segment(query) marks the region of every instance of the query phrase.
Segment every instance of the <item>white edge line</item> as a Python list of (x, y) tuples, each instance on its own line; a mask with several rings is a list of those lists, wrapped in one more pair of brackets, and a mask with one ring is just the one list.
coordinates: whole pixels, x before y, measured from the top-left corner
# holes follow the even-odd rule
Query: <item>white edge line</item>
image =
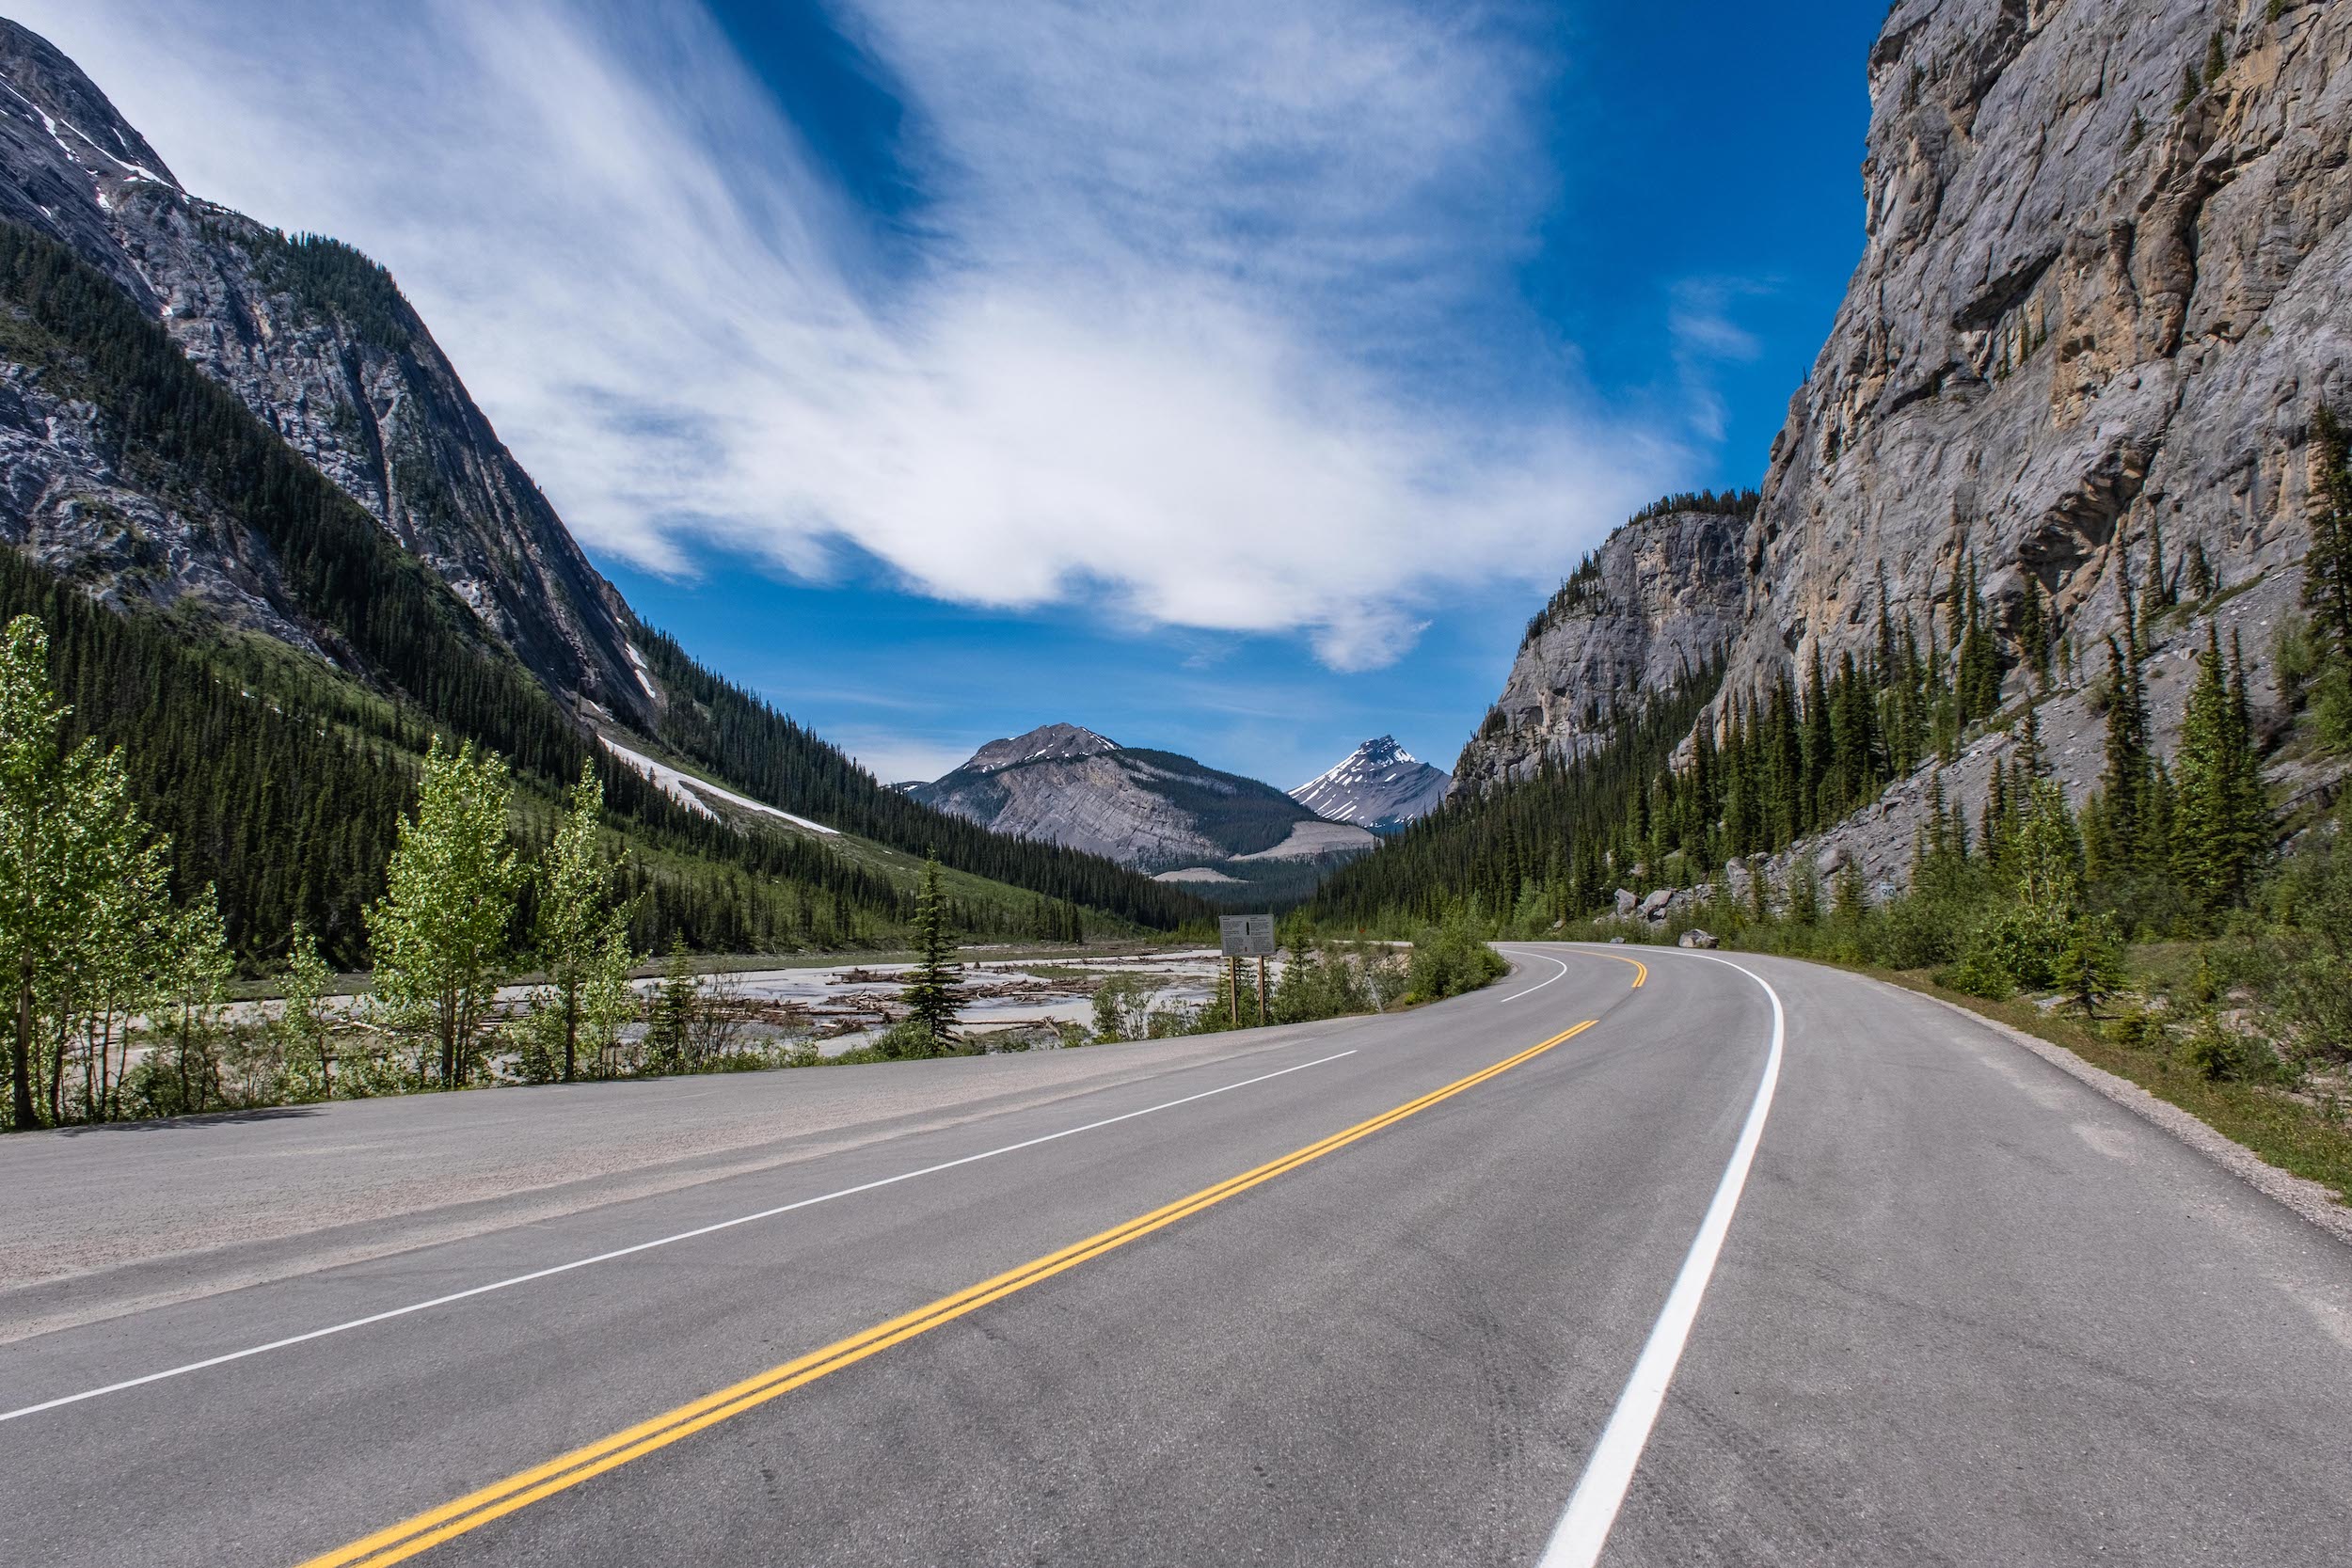
[(478, 1286), (254, 1346), (0, 1413), (0, 1423), (188, 1374), (612, 1260), (1032, 1148), (1268, 1081), (1357, 1053), (1351, 1049), (1202, 1092), (1012, 1144)]
[(1579, 1481), (1538, 1560), (1538, 1568), (1594, 1568), (1622, 1504), (1681, 1356), (1748, 1177), (1774, 1094), (1783, 1054), (1786, 1014), (1774, 988), (1742, 964), (1703, 954), (1689, 954), (1739, 970), (1764, 990), (1772, 1006), (1772, 1035), (1760, 1082), (1737, 1143), (1672, 1289)]
[(1558, 974), (1522, 990), (1502, 998), (1498, 1005), (1515, 1001), (1539, 990), (1564, 977), (1569, 971), (1569, 966), (1563, 961), (1545, 954), (1534, 954), (1534, 957), (1539, 957), (1555, 963), (1559, 970)]

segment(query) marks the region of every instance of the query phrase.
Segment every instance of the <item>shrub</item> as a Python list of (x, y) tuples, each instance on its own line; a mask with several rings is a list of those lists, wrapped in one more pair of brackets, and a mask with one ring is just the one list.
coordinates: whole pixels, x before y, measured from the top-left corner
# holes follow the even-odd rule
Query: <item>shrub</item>
[(2208, 1082), (2236, 1082), (2267, 1075), (2267, 1054), (2258, 1044), (2224, 1027), (2209, 1015), (2197, 1021), (2181, 1049), (2181, 1060)]
[(2045, 989), (2057, 983), (2057, 965), (2069, 930), (2063, 918), (2029, 906), (2012, 906), (1994, 911), (1974, 929), (1953, 973), (1952, 989), (1996, 999), (2021, 990)]
[(1464, 912), (1451, 913), (1440, 926), (1425, 930), (1417, 938), (1409, 964), (1407, 996), (1409, 1000), (1433, 1001), (1479, 989), (1508, 971), (1508, 964), (1488, 946)]
[(879, 1059), (896, 1061), (931, 1058), (952, 1053), (952, 1050), (946, 1046), (924, 1024), (911, 1019), (895, 1024), (873, 1041), (870, 1049)]

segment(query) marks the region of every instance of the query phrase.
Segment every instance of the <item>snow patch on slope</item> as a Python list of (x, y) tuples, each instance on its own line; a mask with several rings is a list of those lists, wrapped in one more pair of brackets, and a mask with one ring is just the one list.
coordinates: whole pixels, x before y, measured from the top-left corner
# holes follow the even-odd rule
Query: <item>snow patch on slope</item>
[(705, 817), (718, 817), (706, 797), (779, 819), (824, 836), (839, 836), (839, 831), (726, 789), (667, 766), (617, 743), (610, 736), (598, 735), (604, 746), (620, 760), (648, 779), (688, 809)]

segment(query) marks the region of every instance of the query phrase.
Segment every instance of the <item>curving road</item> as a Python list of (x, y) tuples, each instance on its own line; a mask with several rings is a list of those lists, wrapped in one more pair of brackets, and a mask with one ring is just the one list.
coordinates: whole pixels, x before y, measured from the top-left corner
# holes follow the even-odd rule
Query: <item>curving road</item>
[(2000, 1036), (1927, 1000), (1802, 963), (1672, 952), (1529, 945), (1490, 991), (1394, 1017), (1011, 1058), (345, 1104), (167, 1131), (40, 1134), (0, 1141), (0, 1558), (16, 1568), (72, 1564), (1514, 1563), (2344, 1563), (2352, 1541), (2352, 1251)]

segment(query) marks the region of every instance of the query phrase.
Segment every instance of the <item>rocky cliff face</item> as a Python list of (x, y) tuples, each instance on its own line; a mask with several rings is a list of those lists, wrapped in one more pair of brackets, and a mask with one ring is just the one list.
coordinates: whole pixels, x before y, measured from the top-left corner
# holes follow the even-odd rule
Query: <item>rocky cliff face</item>
[(1933, 594), (1973, 556), (2004, 626), (2014, 630), (2028, 576), (2037, 580), (2081, 647), (2113, 627), (2126, 552), (2145, 563), (2159, 528), (2174, 572), (2200, 551), (2227, 585), (2293, 571), (2308, 541), (2308, 427), (2318, 402), (2342, 398), (2352, 359), (2352, 239), (2344, 223), (2352, 206), (2352, 12), (2338, 5), (2191, 0), (1903, 0), (1873, 50), (1865, 252), (1833, 332), (1776, 442), (1748, 546), (1760, 562), (1760, 601), (1735, 649), (1729, 684), (1739, 688), (1821, 647), (1826, 657), (1865, 644), (1883, 578), (1893, 608), (1924, 623)]
[[(1834, 328), (1773, 446), (1758, 508), (1724, 553), (1750, 575), (1736, 615), (1719, 599), (1671, 607), (1672, 557), (1636, 569), (1623, 600), (1667, 607), (1646, 636), (1699, 648), (1729, 627), (1726, 692), (1746, 691), (1810, 659), (1867, 651), (1881, 600), (1923, 629), (1957, 574), (1976, 566), (2010, 656), (2010, 695), (2023, 689), (2015, 640), (2029, 578), (2046, 594), (2061, 637), (2086, 662), (2118, 623), (2126, 562), (2137, 589), (2160, 537), (2169, 578), (2185, 598), (2193, 556), (2230, 592), (2223, 634), (2241, 629), (2261, 687), (2275, 620), (2292, 608), (2309, 532), (2311, 418), (2352, 394), (2352, 8), (2308, 0), (1899, 0), (1871, 54), (1865, 250)], [(1658, 675), (1636, 668), (1630, 625), (1592, 616), (1530, 641), (1499, 709), (1456, 772), (1485, 778), (1525, 768), (1544, 748), (1573, 748), (1578, 716)], [(2069, 697), (2044, 712), (2062, 751), (2089, 728), (2087, 705)], [(1908, 859), (1909, 818), (1886, 825), (1885, 872)]]
[[(504, 448), (388, 274), (344, 245), (285, 237), (183, 191), (163, 162), (74, 65), (36, 35), (0, 19), (0, 216), (43, 231), (106, 273), (167, 325), (186, 354), (432, 566), (531, 669), (559, 692), (641, 725), (654, 717), (656, 698), (629, 654), (627, 607), (584, 558), (548, 502)], [(169, 496), (113, 470), (87, 411), (0, 363), (0, 531), (108, 598), (193, 599), (218, 616), (310, 646), (275, 591), (271, 563), (189, 496)]]
[(1531, 775), (1546, 756), (1569, 761), (1605, 739), (1612, 721), (1648, 692), (1661, 691), (1720, 658), (1744, 629), (1751, 574), (1745, 548), (1749, 508), (1716, 510), (1685, 506), (1629, 522), (1589, 557), (1531, 624), (1502, 696), (1461, 754), (1454, 772), (1454, 788), (1474, 790)]

